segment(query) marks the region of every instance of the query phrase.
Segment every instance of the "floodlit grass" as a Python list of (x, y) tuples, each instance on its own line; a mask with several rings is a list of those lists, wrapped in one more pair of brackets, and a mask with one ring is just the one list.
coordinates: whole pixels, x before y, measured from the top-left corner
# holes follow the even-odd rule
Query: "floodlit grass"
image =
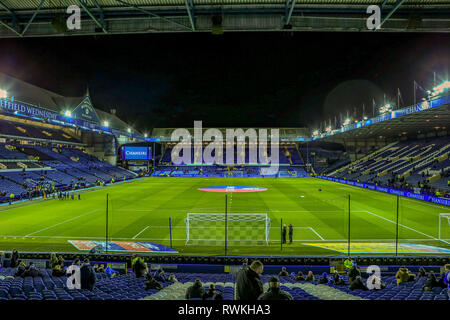
[[(224, 246), (193, 245), (185, 244), (186, 235), (185, 220), (187, 213), (225, 213), (225, 194), (199, 191), (199, 187), (233, 185), (266, 187), (268, 191), (251, 193), (228, 193), (228, 213), (266, 213), (272, 221), (269, 245), (245, 246), (231, 238), (228, 244), (228, 255), (257, 255), (268, 256), (291, 255), (340, 255), (346, 253), (310, 245), (314, 243), (347, 243), (349, 232), (349, 195), (350, 199), (350, 237), (352, 243), (395, 243), (397, 197), (391, 195), (313, 178), (144, 178), (132, 182), (119, 184), (82, 193), (81, 200), (38, 200), (0, 207), (0, 250), (42, 251), (69, 252), (78, 251), (67, 240), (104, 240), (106, 232), (106, 196), (109, 195), (109, 240), (143, 241), (160, 243), (169, 246), (169, 216), (172, 221), (173, 247), (182, 254), (207, 254), (224, 255)], [(437, 240), (439, 213), (450, 212), (450, 208), (416, 200), (400, 198), (399, 207), (399, 242), (429, 245), (450, 248), (448, 244)], [(280, 219), (285, 224), (294, 226), (294, 242), (280, 247)]]

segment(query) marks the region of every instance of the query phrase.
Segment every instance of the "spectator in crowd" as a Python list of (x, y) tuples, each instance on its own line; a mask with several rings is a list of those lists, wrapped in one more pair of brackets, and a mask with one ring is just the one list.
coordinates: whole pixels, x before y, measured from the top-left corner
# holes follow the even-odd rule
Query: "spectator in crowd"
[(105, 269), (104, 264), (98, 265), (99, 264), (95, 264), (94, 267), (94, 271), (97, 273), (104, 273), (105, 271)]
[(0, 251), (0, 267), (3, 267), (5, 256), (4, 252)]
[(54, 269), (55, 267), (58, 263), (58, 259), (55, 253), (51, 253), (50, 258), (50, 260), (49, 265), (51, 269)]
[(65, 261), (63, 256), (61, 254), (58, 258), (58, 262), (62, 269), (63, 268), (64, 268)]
[(282, 270), (280, 271), (278, 276), (289, 276), (288, 272), (286, 271), (286, 267), (282, 267)]
[(447, 298), (450, 298), (450, 264), (446, 264), (444, 267), (444, 272), (443, 281), (445, 285), (446, 283), (447, 289)]
[(306, 281), (315, 281), (315, 279), (314, 275), (312, 271), (308, 271), (307, 278), (306, 276)]
[(132, 268), (134, 273), (137, 278), (142, 277), (144, 277), (148, 272), (148, 267), (141, 257), (138, 257), (134, 264), (133, 263), (133, 268)]
[(344, 278), (341, 276), (340, 275), (337, 281), (335, 279), (335, 285), (346, 285)]
[(280, 289), (280, 283), (278, 278), (276, 277), (271, 277), (269, 281), (269, 288), (267, 292), (261, 294), (258, 298), (258, 300), (293, 300), (292, 296), (287, 292), (284, 291)]
[(81, 290), (82, 289), (93, 290), (96, 282), (96, 279), (95, 272), (90, 264), (89, 259), (86, 258), (80, 269)]
[(244, 258), (243, 261), (243, 265), (241, 266), (245, 269), (248, 268), (248, 258)]
[(17, 267), (19, 264), (19, 254), (17, 250), (13, 248), (10, 261), (10, 267), (13, 268)]
[(62, 268), (61, 267), (59, 264), (56, 264), (52, 270), (52, 276), (58, 277), (63, 276), (66, 274), (66, 271)]
[(305, 278), (302, 272), (300, 271), (299, 271), (296, 278), (297, 281), (304, 281), (305, 279)]
[(361, 290), (367, 291), (368, 289), (366, 285), (362, 279), (361, 276), (357, 276), (350, 284), (349, 289), (353, 291), (354, 290), (360, 289)]
[(337, 283), (338, 282), (340, 277), (339, 273), (335, 270), (335, 272), (333, 274), (332, 279), (334, 283)]
[(348, 270), (347, 274), (349, 279), (349, 283), (353, 282), (356, 278), (357, 276), (361, 276), (361, 273), (359, 269), (356, 264), (353, 264), (351, 268)]
[(410, 272), (406, 267), (400, 267), (395, 276), (397, 280), (397, 284), (398, 284), (411, 281), (415, 281), (415, 275)]
[(178, 281), (174, 274), (170, 274), (168, 278), (168, 282), (172, 282), (173, 283), (178, 282)]
[(163, 289), (163, 286), (152, 276), (148, 274), (147, 275), (147, 279), (145, 283), (145, 289), (148, 290), (154, 289), (155, 290), (159, 290)]
[(263, 273), (264, 265), (258, 260), (254, 260), (248, 269), (243, 269), (239, 272), (237, 276), (236, 289), (237, 300), (256, 300), (263, 292), (263, 286), (259, 276)]
[[(103, 272), (107, 274), (110, 277), (115, 277), (117, 273), (116, 271), (109, 266), (107, 266), (104, 270)], [(101, 267), (104, 267), (104, 265), (101, 265)]]
[(349, 255), (348, 257), (344, 262), (344, 267), (348, 270), (350, 270), (351, 269), (353, 265), (353, 261)]
[(319, 279), (319, 284), (327, 284), (329, 281), (328, 276), (326, 272), (324, 272)]
[(205, 290), (202, 283), (200, 279), (196, 279), (193, 285), (187, 288), (186, 295), (185, 293), (185, 298), (189, 300), (189, 299), (196, 298), (203, 298), (204, 294), (205, 294)]
[(433, 271), (431, 271), (428, 276), (428, 278), (425, 282), (423, 289), (423, 290), (429, 292), (430, 290), (431, 292), (433, 288), (437, 287), (441, 287)]
[(426, 277), (427, 275), (426, 270), (422, 267), (420, 267), (418, 273), (417, 277), (419, 278), (422, 277)]
[(166, 282), (167, 280), (166, 275), (163, 269), (159, 269), (156, 274), (155, 278), (157, 281)]
[(23, 276), (22, 275), (26, 270), (26, 265), (25, 261), (20, 261), (19, 266), (18, 264), (17, 270), (14, 276), (17, 277)]
[(203, 298), (204, 300), (209, 298), (213, 298), (216, 292), (215, 285), (211, 283), (209, 286), (209, 288), (207, 292), (203, 295)]
[(42, 274), (35, 266), (33, 262), (30, 262), (28, 266), (27, 265), (25, 272), (20, 276), (25, 277), (38, 277), (42, 276)]
[(216, 292), (213, 297), (213, 300), (223, 300), (223, 297), (220, 293)]

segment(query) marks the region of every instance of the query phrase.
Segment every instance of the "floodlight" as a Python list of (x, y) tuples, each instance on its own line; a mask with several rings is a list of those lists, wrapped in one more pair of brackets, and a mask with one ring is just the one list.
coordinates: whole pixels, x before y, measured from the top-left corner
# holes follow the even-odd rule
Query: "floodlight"
[(0, 89), (0, 98), (7, 98), (7, 91), (2, 89)]

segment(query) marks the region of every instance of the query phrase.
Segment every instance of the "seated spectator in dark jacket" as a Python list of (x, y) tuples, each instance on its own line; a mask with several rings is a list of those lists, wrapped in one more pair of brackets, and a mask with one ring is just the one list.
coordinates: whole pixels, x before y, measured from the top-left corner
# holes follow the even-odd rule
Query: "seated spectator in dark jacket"
[(336, 282), (336, 279), (335, 281), (335, 285), (346, 285), (346, 284), (343, 277), (341, 275)]
[(152, 276), (148, 275), (147, 277), (147, 281), (145, 283), (145, 289), (148, 290), (152, 289), (159, 290), (163, 289), (163, 286)]
[(26, 267), (26, 269), (24, 273), (23, 272), (22, 277), (38, 277), (42, 276), (42, 273), (35, 267), (33, 262), (30, 262), (28, 267)]
[(212, 299), (215, 300), (223, 300), (223, 297), (220, 293), (216, 292), (213, 297)]
[(203, 298), (203, 296), (205, 293), (205, 291), (202, 283), (200, 279), (196, 279), (193, 285), (187, 288), (187, 290), (185, 296), (186, 299), (197, 298)]
[(237, 276), (236, 287), (236, 292), (237, 300), (257, 300), (259, 296), (263, 293), (263, 286), (260, 277), (263, 271), (264, 267), (262, 263), (258, 260), (254, 260), (248, 268), (240, 270)]
[(315, 281), (315, 279), (314, 275), (312, 271), (309, 271), (307, 276), (305, 280), (308, 281)]
[(337, 283), (339, 280), (340, 276), (338, 272), (336, 271), (332, 274), (334, 275), (330, 278), (332, 278), (331, 280), (335, 283)]
[(58, 277), (63, 276), (66, 274), (66, 270), (65, 270), (58, 264), (56, 264), (52, 270), (52, 276)]
[(427, 273), (425, 269), (422, 267), (420, 267), (418, 273), (417, 277), (427, 277)]
[(22, 275), (26, 270), (26, 265), (25, 261), (20, 261), (19, 266), (18, 264), (17, 270), (15, 274), (16, 278), (17, 277), (23, 276)]
[(357, 276), (361, 276), (361, 273), (359, 269), (356, 265), (353, 265), (349, 270), (347, 274), (349, 279), (349, 283), (353, 282), (356, 278)]
[(288, 293), (280, 289), (280, 283), (278, 278), (276, 277), (271, 277), (269, 281), (269, 287), (268, 291), (262, 294), (258, 297), (258, 300), (293, 300), (292, 296)]
[(13, 268), (17, 267), (19, 264), (19, 254), (17, 250), (13, 248), (10, 261), (10, 267)]
[(210, 284), (208, 291), (203, 295), (203, 299), (213, 298), (216, 292), (215, 287), (215, 285), (214, 284)]
[(95, 285), (96, 279), (95, 272), (93, 268), (90, 264), (89, 259), (85, 259), (80, 269), (80, 273), (81, 289), (92, 290), (93, 290)]
[(433, 288), (437, 287), (441, 287), (433, 271), (431, 271), (424, 285), (423, 290), (426, 291), (432, 291)]
[(65, 261), (63, 256), (61, 254), (58, 258), (58, 262), (62, 269), (63, 268), (64, 268)]
[(160, 269), (156, 274), (155, 279), (158, 281), (164, 282), (168, 281), (168, 280), (164, 271), (165, 270)]
[(304, 281), (305, 279), (305, 278), (302, 272), (300, 271), (299, 271), (296, 278), (297, 281)]
[(148, 272), (148, 267), (141, 257), (138, 257), (133, 265), (133, 269), (132, 267), (134, 273), (137, 278), (142, 277), (144, 277)]
[(279, 274), (280, 278), (282, 276), (289, 276), (288, 272), (287, 272), (285, 267), (282, 267), (282, 269)]
[(360, 289), (365, 291), (369, 289), (367, 287), (366, 285), (362, 279), (361, 276), (357, 276), (350, 284), (350, 285), (349, 289), (353, 291), (354, 290)]
[(319, 284), (327, 284), (329, 281), (328, 277), (326, 272), (324, 272), (320, 278), (319, 280)]

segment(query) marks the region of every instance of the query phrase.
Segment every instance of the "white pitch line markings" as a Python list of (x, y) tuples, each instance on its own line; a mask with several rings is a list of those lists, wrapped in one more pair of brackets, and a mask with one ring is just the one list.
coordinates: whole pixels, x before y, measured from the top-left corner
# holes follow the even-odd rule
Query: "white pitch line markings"
[(55, 227), (63, 224), (77, 219), (87, 215), (91, 214), (100, 210), (101, 209), (96, 209), (91, 211), (80, 215), (66, 220), (48, 227), (44, 228), (34, 232), (28, 234), (24, 237), (27, 237), (41, 232)]
[(135, 239), (146, 230), (151, 226), (147, 226), (143, 229), (132, 238), (133, 239)]

